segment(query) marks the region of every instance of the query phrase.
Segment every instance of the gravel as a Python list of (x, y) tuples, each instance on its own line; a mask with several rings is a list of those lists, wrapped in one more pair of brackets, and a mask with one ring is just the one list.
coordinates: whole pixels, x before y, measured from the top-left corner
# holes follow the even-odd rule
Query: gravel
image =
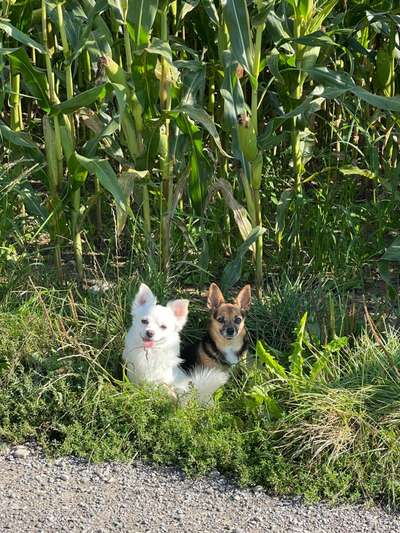
[(211, 477), (192, 480), (175, 468), (159, 468), (138, 462), (130, 464), (106, 463), (98, 466), (76, 458), (61, 458), (50, 462), (34, 444), (12, 448), (2, 445), (0, 449), (0, 532), (97, 532), (214, 532), (247, 533), (251, 532), (322, 533), (400, 532), (400, 516), (376, 507), (345, 505), (334, 507), (325, 504), (305, 505), (300, 498), (282, 498), (270, 497), (259, 487), (252, 489), (240, 489), (216, 472)]

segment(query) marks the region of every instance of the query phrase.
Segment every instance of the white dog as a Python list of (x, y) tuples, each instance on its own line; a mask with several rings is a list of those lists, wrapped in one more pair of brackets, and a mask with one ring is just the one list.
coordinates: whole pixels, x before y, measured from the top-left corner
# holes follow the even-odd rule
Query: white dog
[(229, 379), (227, 373), (217, 369), (210, 369), (198, 366), (190, 373), (186, 373), (180, 366), (182, 361), (179, 356), (180, 342), (179, 334), (187, 321), (189, 300), (175, 300), (168, 302), (166, 306), (157, 305), (156, 298), (148, 286), (142, 283), (132, 305), (132, 311), (133, 321), (126, 338), (123, 356), (127, 366), (128, 377), (134, 383), (151, 383), (167, 385), (178, 395), (189, 391), (192, 386), (196, 391), (199, 399), (202, 403), (207, 403), (211, 398), (213, 393)]

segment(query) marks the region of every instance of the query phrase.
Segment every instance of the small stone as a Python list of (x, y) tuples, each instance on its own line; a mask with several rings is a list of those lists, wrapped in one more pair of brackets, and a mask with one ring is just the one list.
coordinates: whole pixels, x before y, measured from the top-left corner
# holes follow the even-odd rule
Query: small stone
[(30, 454), (30, 453), (29, 449), (25, 446), (19, 446), (15, 447), (12, 453), (14, 458), (23, 459), (27, 458)]
[(63, 481), (67, 481), (69, 480), (69, 476), (67, 474), (63, 473), (61, 473), (58, 477), (59, 479)]

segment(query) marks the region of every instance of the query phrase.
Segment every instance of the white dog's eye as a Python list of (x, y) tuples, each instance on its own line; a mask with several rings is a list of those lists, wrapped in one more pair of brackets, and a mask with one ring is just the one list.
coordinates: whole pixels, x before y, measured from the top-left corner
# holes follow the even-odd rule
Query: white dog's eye
[(167, 326), (165, 325), (161, 325), (161, 327), (160, 325), (161, 329), (165, 330), (166, 328), (167, 330)]
[(142, 319), (141, 322), (142, 324), (147, 325), (148, 325), (149, 321), (146, 319)]

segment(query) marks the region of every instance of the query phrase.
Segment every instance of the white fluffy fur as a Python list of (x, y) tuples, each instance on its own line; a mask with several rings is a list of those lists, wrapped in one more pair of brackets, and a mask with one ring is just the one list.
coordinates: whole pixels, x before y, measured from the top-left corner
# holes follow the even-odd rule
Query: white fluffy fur
[(205, 403), (209, 402), (214, 392), (228, 381), (228, 374), (222, 370), (203, 367), (198, 367), (188, 376), (189, 383), (187, 389), (192, 386), (195, 391), (200, 402)]
[[(165, 306), (157, 305), (156, 298), (150, 289), (142, 283), (132, 305), (133, 321), (126, 338), (123, 358), (126, 362), (129, 379), (135, 384), (146, 383), (165, 384), (173, 388), (178, 395), (186, 393), (193, 387), (202, 403), (207, 403), (211, 398), (213, 393), (228, 380), (228, 375), (220, 370), (198, 368), (189, 375), (180, 368), (181, 359), (179, 357), (180, 338), (179, 334), (186, 322), (188, 314), (188, 300), (175, 300), (170, 302)], [(155, 345), (145, 349), (144, 342), (148, 328), (154, 333), (152, 339)]]

